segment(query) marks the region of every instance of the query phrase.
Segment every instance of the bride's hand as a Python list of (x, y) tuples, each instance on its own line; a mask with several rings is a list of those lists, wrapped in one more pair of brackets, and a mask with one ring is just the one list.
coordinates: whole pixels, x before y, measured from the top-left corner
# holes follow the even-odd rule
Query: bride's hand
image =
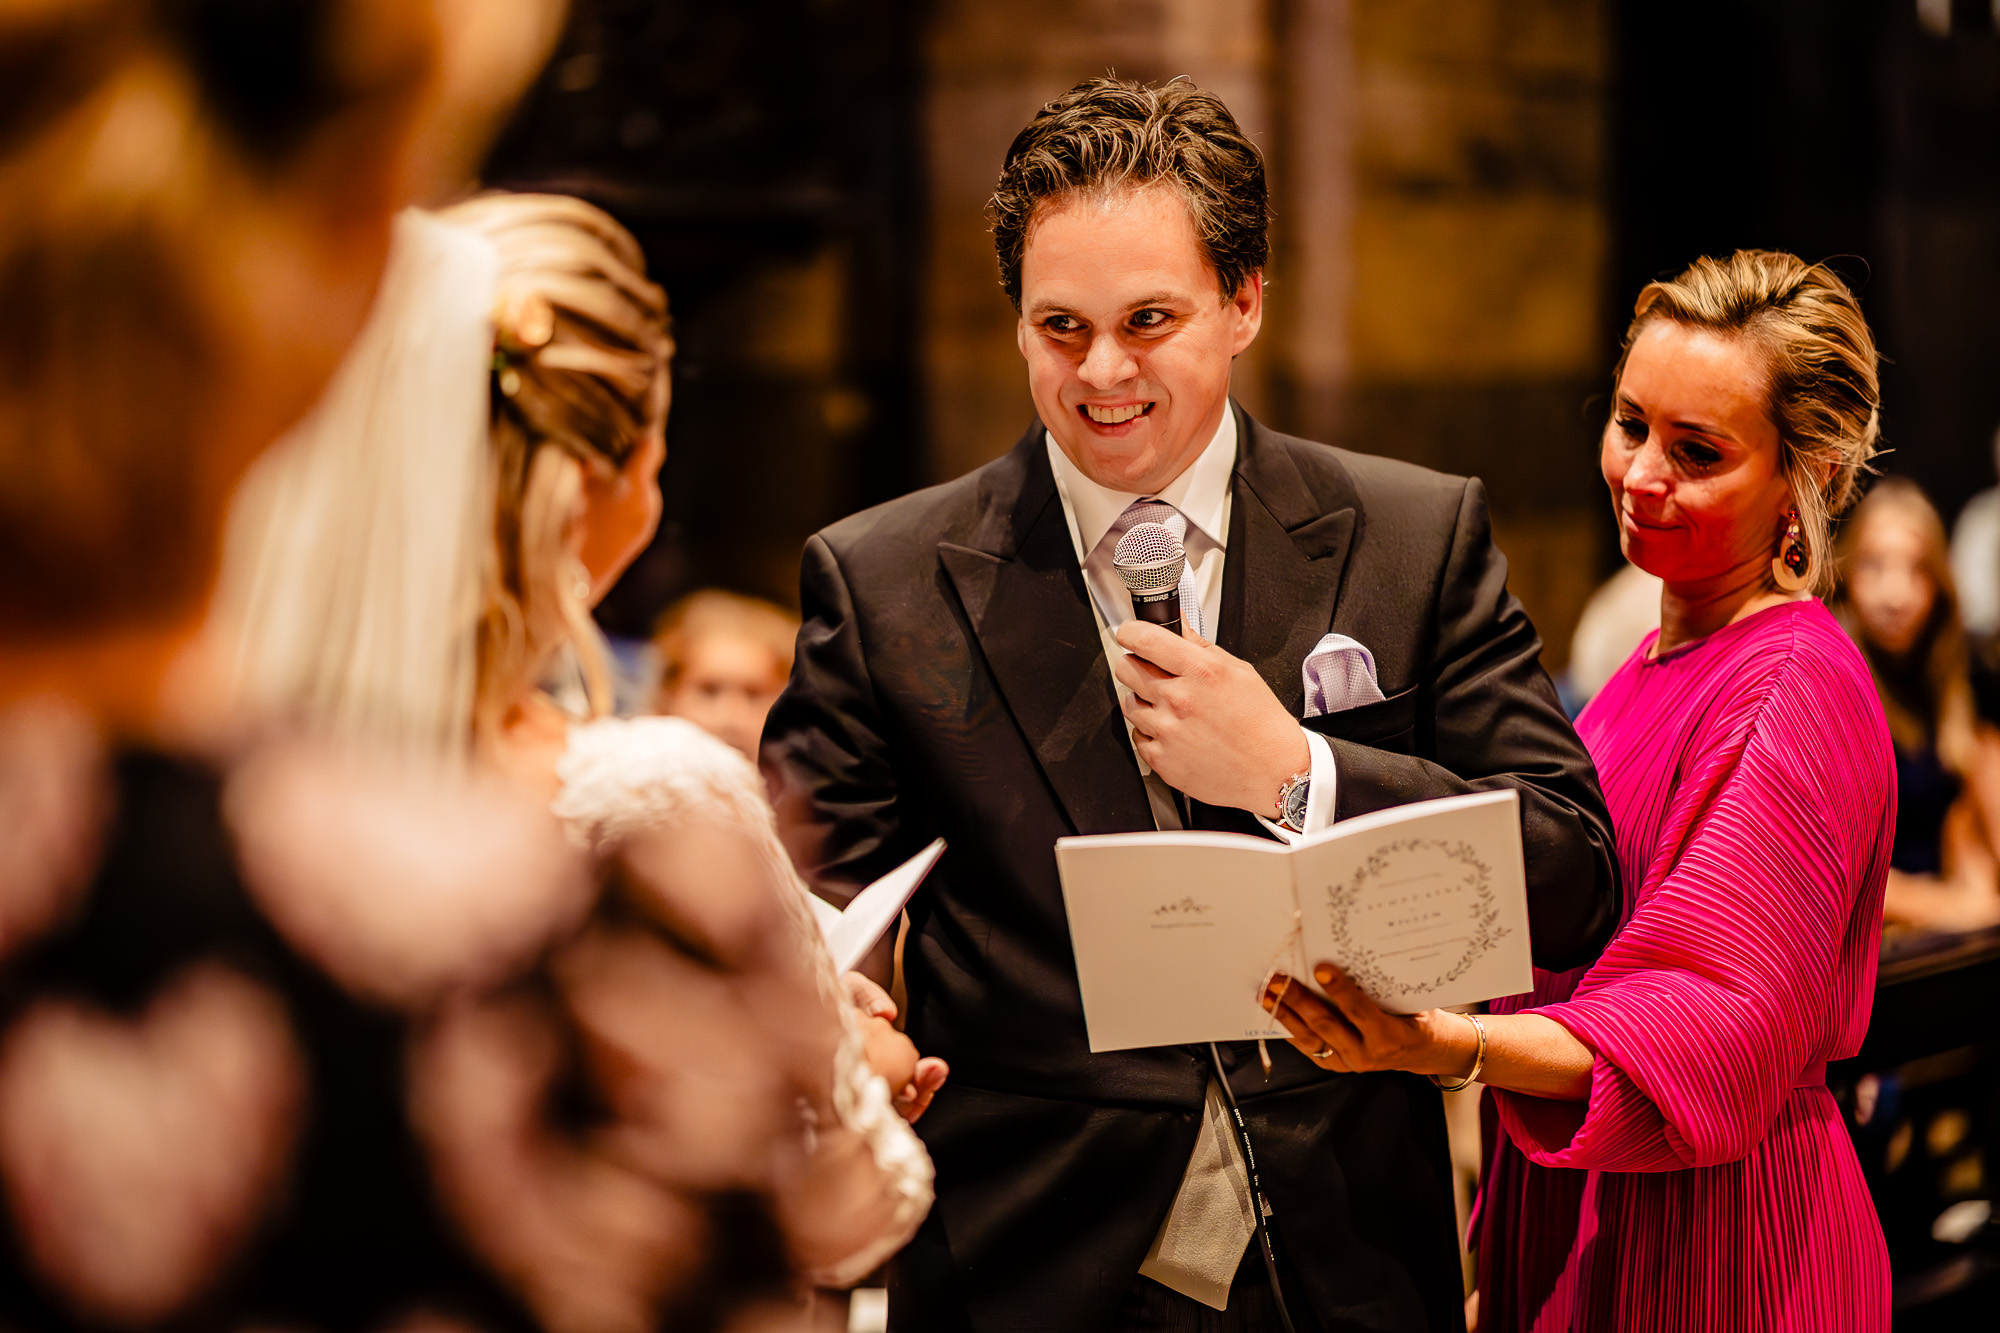
[(869, 1066), (887, 1081), (892, 1091), (894, 1108), (912, 1124), (925, 1112), (949, 1072), (945, 1061), (936, 1057), (921, 1057), (911, 1040), (892, 1025), (897, 1013), (895, 1003), (880, 985), (859, 972), (848, 972), (842, 978), (850, 1001), (858, 1009)]
[(1431, 1010), (1410, 1016), (1386, 1013), (1333, 964), (1322, 962), (1315, 969), (1315, 978), (1326, 993), (1326, 999), (1282, 973), (1274, 975), (1259, 1001), (1291, 1034), (1291, 1044), (1321, 1068), (1342, 1072), (1396, 1070), (1452, 1078), (1465, 1074), (1474, 1061), (1477, 1035), (1468, 1021), (1447, 1011)]
[(895, 1101), (896, 1108), (907, 1121), (914, 1123), (927, 1109), (936, 1093), (944, 1084), (948, 1075), (948, 1065), (942, 1058), (925, 1056), (918, 1059), (912, 1081), (897, 1093)]

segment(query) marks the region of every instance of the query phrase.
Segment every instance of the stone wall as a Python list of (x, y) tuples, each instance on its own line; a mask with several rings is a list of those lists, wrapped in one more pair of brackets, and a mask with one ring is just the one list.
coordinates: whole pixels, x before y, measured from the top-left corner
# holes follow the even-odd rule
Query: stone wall
[(1351, 6), (1354, 77), (1354, 278), (1349, 313), (1352, 367), (1346, 410), (1332, 434), (1346, 443), (1486, 480), (1502, 544), (1514, 565), (1512, 584), (1550, 643), (1544, 660), (1554, 669), (1567, 659), (1567, 639), (1612, 540), (1594, 453), (1601, 417), (1585, 412), (1611, 361), (1604, 325), (1608, 207), (1605, 9), (1600, 0), (1359, 0)]

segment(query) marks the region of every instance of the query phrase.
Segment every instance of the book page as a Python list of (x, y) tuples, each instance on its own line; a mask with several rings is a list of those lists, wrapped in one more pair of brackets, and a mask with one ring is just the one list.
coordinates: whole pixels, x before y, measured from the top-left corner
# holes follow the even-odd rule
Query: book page
[(1092, 1052), (1140, 1047), (1285, 1036), (1257, 1003), (1258, 986), (1275, 963), (1296, 967), (1297, 947), (1295, 898), (1284, 844), (1230, 834), (1167, 832), (1063, 838), (1055, 844)]
[(1510, 789), (1414, 803), (1343, 821), (1297, 848), (1293, 857), (1307, 968), (1322, 959), (1335, 962), (1387, 1011), (1405, 1013), (1523, 993), (1533, 984), (1517, 794)]
[(880, 878), (858, 893), (843, 910), (834, 908), (812, 895), (815, 914), (837, 973), (854, 969), (897, 920), (906, 904), (945, 850), (945, 840), (938, 838), (900, 866)]

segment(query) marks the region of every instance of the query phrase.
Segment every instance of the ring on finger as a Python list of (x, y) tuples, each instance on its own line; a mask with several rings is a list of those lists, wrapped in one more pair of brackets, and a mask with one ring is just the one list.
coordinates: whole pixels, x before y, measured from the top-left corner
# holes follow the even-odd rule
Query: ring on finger
[(1332, 1048), (1328, 1045), (1323, 1044), (1319, 1049), (1309, 1054), (1309, 1058), (1316, 1060), (1327, 1059), (1333, 1054)]

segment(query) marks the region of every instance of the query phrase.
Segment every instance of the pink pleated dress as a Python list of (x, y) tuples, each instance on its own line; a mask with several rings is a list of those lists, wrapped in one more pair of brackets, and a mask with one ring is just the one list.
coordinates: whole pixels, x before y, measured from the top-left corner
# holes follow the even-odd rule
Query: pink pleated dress
[(1567, 1103), (1496, 1091), (1487, 1098), (1487, 1169), (1473, 1229), (1479, 1252), (1481, 1333), (1790, 1330), (1813, 1333), (1888, 1329), (1891, 1279), (1883, 1236), (1839, 1110), (1825, 1085), (1825, 1063), (1858, 1050), (1870, 1013), (1895, 806), (1892, 751), (1881, 707), (1860, 654), (1817, 600), (1772, 607), (1653, 660), (1650, 638), (1590, 703), (1577, 726), (1597, 766), (1616, 832), (1626, 918), (1602, 958), (1586, 971), (1539, 976), (1537, 991), (1494, 1008), (1540, 1011), (1562, 1023), (1596, 1053), (1587, 1103)]

